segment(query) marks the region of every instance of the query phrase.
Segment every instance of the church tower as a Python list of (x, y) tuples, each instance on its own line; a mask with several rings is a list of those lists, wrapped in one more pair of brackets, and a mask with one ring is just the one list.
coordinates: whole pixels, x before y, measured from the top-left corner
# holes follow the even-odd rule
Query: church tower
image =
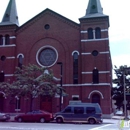
[(103, 14), (103, 9), (101, 6), (100, 0), (89, 0), (89, 1), (85, 16), (84, 16), (79, 19), (80, 21), (81, 29), (80, 34), (81, 32), (81, 51), (82, 75), (82, 81), (81, 81), (84, 85), (82, 89), (82, 97), (84, 101), (84, 96), (88, 95), (87, 100), (87, 102), (96, 102), (100, 104), (103, 111), (103, 115), (105, 113), (106, 116), (108, 116), (112, 113), (111, 102), (111, 97), (112, 77), (112, 67), (110, 51), (109, 44), (108, 27), (109, 29), (109, 16)]
[(12, 74), (14, 73), (15, 63), (15, 57), (16, 41), (16, 32), (15, 32), (16, 30), (19, 26), (18, 16), (17, 13), (16, 4), (15, 0), (10, 0), (3, 16), (3, 18), (0, 24), (0, 72), (4, 72), (5, 80), (8, 79), (13, 79)]

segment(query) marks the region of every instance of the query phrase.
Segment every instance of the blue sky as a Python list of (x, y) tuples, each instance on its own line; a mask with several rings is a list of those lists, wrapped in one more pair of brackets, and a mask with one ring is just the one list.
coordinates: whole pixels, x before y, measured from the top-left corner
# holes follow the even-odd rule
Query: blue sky
[[(109, 33), (110, 47), (112, 60), (113, 66), (116, 65), (116, 66), (125, 65), (130, 66), (130, 32), (130, 20), (129, 15), (130, 9), (129, 4), (130, 6), (130, 0), (100, 0), (102, 5), (104, 14), (109, 15), (110, 23)], [(48, 8), (72, 20), (78, 23), (79, 23), (79, 18), (85, 15), (88, 3), (88, 0), (25, 0), (16, 0), (17, 8), (19, 19), (19, 21), (20, 25), (21, 25), (45, 9)], [(0, 21), (2, 18), (9, 0), (1, 0), (0, 9)]]

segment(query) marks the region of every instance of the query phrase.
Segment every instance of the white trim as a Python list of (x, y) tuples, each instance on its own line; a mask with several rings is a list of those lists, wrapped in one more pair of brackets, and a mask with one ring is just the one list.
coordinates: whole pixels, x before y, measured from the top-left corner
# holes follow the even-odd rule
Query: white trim
[(101, 54), (109, 54), (109, 51), (105, 51), (107, 52), (98, 52)]
[(81, 53), (81, 55), (89, 55), (93, 54), (89, 52), (87, 53)]
[(25, 56), (21, 53), (20, 52), (17, 56), (18, 59), (21, 54), (23, 59), (24, 57)]
[(81, 33), (88, 33), (87, 29), (86, 31), (81, 31)]
[(110, 71), (99, 71), (100, 74), (110, 73)]
[(6, 100), (6, 94), (4, 92), (0, 91), (0, 93), (1, 93), (5, 96), (3, 96)]
[(103, 100), (104, 98), (103, 94), (99, 91), (98, 90), (95, 90), (91, 91), (88, 97), (89, 100), (93, 92), (94, 93), (99, 93)]
[(72, 52), (72, 57), (75, 52), (78, 53), (79, 56), (79, 52), (75, 50), (75, 51)]
[(6, 57), (6, 59), (15, 59), (15, 57), (13, 56), (11, 57)]
[(16, 46), (16, 44), (12, 44), (10, 45), (0, 45), (0, 48), (5, 47), (12, 47)]
[(82, 72), (82, 74), (92, 74), (92, 72)]
[(72, 99), (74, 97), (78, 97), (79, 99), (79, 95), (72, 95)]
[[(91, 55), (93, 53), (89, 52), (85, 53), (86, 52), (80, 54), (83, 55)], [(105, 51), (107, 52), (99, 52), (99, 54), (109, 54), (109, 51)]]
[(81, 42), (85, 42), (94, 41), (98, 41), (109, 40), (109, 38), (103, 38), (99, 39), (82, 39)]
[[(83, 33), (88, 33), (88, 31), (86, 30), (84, 30), (79, 32)], [(102, 32), (108, 31), (108, 29), (101, 29), (101, 33)], [(94, 30), (94, 29), (93, 28), (93, 30)]]
[(10, 77), (14, 76), (14, 74), (5, 74), (5, 77)]
[(16, 36), (10, 36), (10, 39), (12, 39), (16, 38)]
[[(110, 73), (110, 71), (99, 71), (100, 74)], [(82, 72), (82, 74), (92, 74), (92, 72)]]
[[(58, 51), (53, 47), (49, 45), (45, 45), (47, 46), (43, 46), (37, 51), (36, 56), (36, 60), (38, 64), (42, 67), (51, 67), (52, 66), (57, 62), (58, 58)], [(53, 49), (56, 53), (56, 59), (54, 63), (52, 65), (48, 66), (44, 66), (40, 63), (38, 59), (40, 51), (44, 49), (45, 48), (49, 48)]]
[(101, 29), (101, 33), (102, 32), (108, 31), (108, 29)]
[[(64, 84), (61, 86), (68, 87), (72, 87), (85, 86), (111, 86), (111, 84), (109, 83), (100, 83), (96, 84), (90, 83), (85, 83), (81, 84)], [(60, 84), (57, 84), (57, 86), (60, 86)]]

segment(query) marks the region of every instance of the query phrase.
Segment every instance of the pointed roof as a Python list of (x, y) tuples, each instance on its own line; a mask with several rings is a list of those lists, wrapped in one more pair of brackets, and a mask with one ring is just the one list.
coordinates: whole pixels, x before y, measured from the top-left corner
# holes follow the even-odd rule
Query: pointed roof
[(104, 15), (103, 12), (103, 8), (102, 8), (100, 0), (89, 0), (88, 6), (86, 12), (85, 16), (81, 18), (88, 18), (99, 17), (103, 17), (108, 15)]
[(15, 0), (10, 0), (6, 9), (5, 13), (1, 22), (0, 25), (15, 25), (19, 26), (18, 16), (17, 13), (16, 4)]

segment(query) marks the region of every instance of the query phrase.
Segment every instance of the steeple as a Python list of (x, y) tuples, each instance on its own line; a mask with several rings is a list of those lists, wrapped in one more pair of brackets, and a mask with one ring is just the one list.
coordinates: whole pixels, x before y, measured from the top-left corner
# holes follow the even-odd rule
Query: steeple
[(18, 16), (17, 13), (16, 4), (15, 0), (10, 0), (6, 9), (5, 13), (1, 22), (0, 25), (15, 25), (19, 26)]
[(102, 8), (100, 0), (89, 0), (88, 6), (86, 12), (85, 16), (81, 18), (86, 18), (99, 17), (103, 17), (108, 15), (104, 15), (103, 12), (103, 8)]

